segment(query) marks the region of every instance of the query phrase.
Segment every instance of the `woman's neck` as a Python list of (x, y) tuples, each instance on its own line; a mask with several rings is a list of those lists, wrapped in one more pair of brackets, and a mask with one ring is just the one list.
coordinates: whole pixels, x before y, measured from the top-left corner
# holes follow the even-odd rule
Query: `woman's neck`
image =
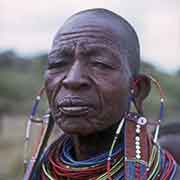
[(112, 127), (96, 133), (95, 134), (91, 134), (87, 136), (73, 135), (72, 138), (74, 146), (75, 158), (78, 160), (83, 160), (88, 159), (96, 155), (100, 154), (109, 150), (111, 146), (115, 133), (117, 127), (117, 123), (116, 125), (113, 125)]

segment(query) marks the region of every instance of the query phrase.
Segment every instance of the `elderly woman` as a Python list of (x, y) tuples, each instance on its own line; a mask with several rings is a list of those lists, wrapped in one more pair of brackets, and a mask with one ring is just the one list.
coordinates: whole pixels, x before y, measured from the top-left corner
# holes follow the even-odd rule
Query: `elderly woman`
[[(32, 180), (48, 179), (55, 180), (113, 180), (125, 179), (130, 180), (162, 179), (164, 180), (180, 178), (179, 169), (172, 155), (166, 151), (161, 149), (156, 140), (152, 140), (151, 136), (147, 132), (147, 127), (148, 121), (143, 115), (143, 101), (150, 91), (150, 78), (139, 74), (140, 59), (139, 44), (137, 36), (133, 28), (128, 22), (118, 15), (110, 11), (103, 9), (92, 9), (77, 13), (68, 19), (55, 36), (52, 47), (49, 53), (48, 62), (48, 68), (45, 74), (45, 87), (52, 118), (63, 131), (63, 135), (49, 146), (40, 159), (36, 168), (32, 173)], [(130, 104), (133, 102), (137, 110), (137, 113), (130, 112)]]

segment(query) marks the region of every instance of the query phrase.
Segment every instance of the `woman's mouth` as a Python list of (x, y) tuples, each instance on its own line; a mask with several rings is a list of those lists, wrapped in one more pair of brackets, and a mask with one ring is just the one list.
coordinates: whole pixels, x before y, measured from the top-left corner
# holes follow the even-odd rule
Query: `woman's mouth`
[(89, 111), (90, 107), (86, 106), (72, 106), (68, 107), (60, 107), (59, 110), (64, 114), (72, 116), (78, 116), (87, 114)]
[(62, 114), (69, 116), (79, 116), (86, 115), (95, 110), (93, 106), (90, 104), (84, 101), (79, 98), (65, 98), (65, 99), (59, 102), (58, 105), (58, 110), (61, 111)]

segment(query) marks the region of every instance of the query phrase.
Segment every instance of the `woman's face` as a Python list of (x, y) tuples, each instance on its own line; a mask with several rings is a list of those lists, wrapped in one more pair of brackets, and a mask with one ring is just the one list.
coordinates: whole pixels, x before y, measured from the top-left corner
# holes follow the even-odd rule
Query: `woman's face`
[(55, 42), (49, 54), (48, 68), (45, 74), (45, 83), (47, 96), (52, 114), (57, 124), (64, 132), (72, 134), (87, 135), (108, 128), (119, 121), (127, 110), (130, 80), (130, 73), (127, 60), (116, 44), (117, 37), (111, 32), (109, 33), (102, 28), (99, 24), (97, 27), (93, 26), (89, 26), (88, 29), (82, 26), (74, 31), (74, 29), (69, 28), (66, 33), (59, 33), (56, 37)]

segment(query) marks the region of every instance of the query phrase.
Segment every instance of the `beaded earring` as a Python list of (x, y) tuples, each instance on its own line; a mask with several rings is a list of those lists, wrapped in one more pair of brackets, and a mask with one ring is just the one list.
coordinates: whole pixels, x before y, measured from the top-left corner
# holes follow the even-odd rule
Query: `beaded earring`
[[(117, 142), (118, 138), (119, 135), (125, 122), (125, 117), (123, 117), (120, 122), (116, 131), (111, 147), (109, 151), (109, 154), (107, 160), (107, 172), (108, 180), (112, 180), (111, 175), (111, 163), (113, 150)], [(128, 112), (126, 113), (130, 112), (131, 106), (131, 105), (134, 101), (134, 89), (131, 89), (130, 91), (130, 95), (128, 97)]]
[[(160, 125), (164, 118), (165, 106), (165, 96), (160, 84), (159, 81), (154, 78), (150, 75), (146, 75), (147, 79), (148, 77), (152, 83), (153, 82), (159, 93), (160, 99), (160, 106), (159, 113), (158, 122), (154, 124), (156, 124), (156, 125), (154, 137), (153, 139), (154, 143), (157, 143), (157, 141), (159, 133)], [(138, 82), (142, 79), (140, 78), (134, 81), (134, 86), (137, 86)]]
[[(50, 113), (49, 109), (42, 118), (37, 118), (36, 116), (38, 108), (40, 101), (45, 89), (44, 88), (41, 88), (39, 92), (38, 92), (34, 102), (32, 108), (28, 121), (27, 120), (26, 130), (24, 142), (24, 166), (25, 174), (23, 179), (26, 180), (27, 180), (31, 179), (31, 175), (36, 165), (36, 163), (40, 157), (40, 155), (43, 151), (43, 150), (46, 145), (51, 131), (53, 127), (54, 123), (50, 114)], [(33, 148), (32, 153), (32, 157), (29, 161), (28, 158), (30, 140), (31, 136), (32, 126), (33, 123), (37, 124), (41, 124), (41, 127), (39, 136), (37, 141)]]
[[(151, 76), (145, 76), (147, 77), (154, 83), (158, 90), (160, 95), (160, 104), (159, 119), (155, 129), (155, 132), (153, 140), (154, 143), (157, 143), (158, 136), (159, 132), (160, 124), (164, 117), (164, 94), (160, 85), (160, 83)], [(135, 132), (136, 132), (135, 143), (135, 152), (137, 161), (141, 162), (141, 152), (140, 150), (141, 146), (140, 141), (141, 125), (142, 127), (148, 123), (146, 118), (142, 117), (144, 116), (139, 116), (135, 115), (134, 117), (137, 122)], [(125, 117), (123, 117), (119, 124), (114, 137), (109, 153), (109, 155), (107, 159), (107, 172), (108, 180), (112, 180), (111, 175), (111, 167), (112, 153), (116, 143), (119, 135), (125, 122)], [(128, 112), (130, 112), (131, 106), (135, 102), (134, 95), (134, 90), (133, 88), (130, 90), (130, 94), (128, 98)], [(136, 86), (139, 82), (141, 79), (142, 78), (135, 80), (134, 85)], [(146, 167), (142, 172), (142, 174), (146, 173)], [(138, 168), (135, 166), (137, 171), (136, 173), (138, 172), (140, 168)], [(154, 153), (152, 149), (152, 154)], [(125, 159), (126, 161), (126, 156)], [(143, 169), (142, 167), (141, 169)]]

